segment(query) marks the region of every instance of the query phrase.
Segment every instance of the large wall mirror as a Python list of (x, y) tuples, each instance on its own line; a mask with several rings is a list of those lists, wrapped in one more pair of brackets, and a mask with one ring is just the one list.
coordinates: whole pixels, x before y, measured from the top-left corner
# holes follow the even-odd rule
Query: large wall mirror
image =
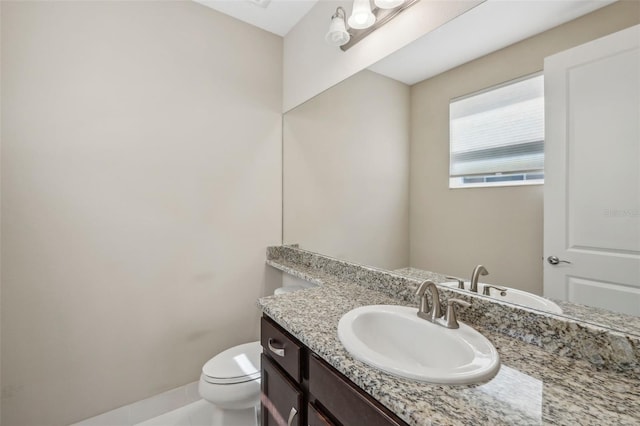
[[(338, 258), (406, 274), (418, 274), (423, 270), (469, 279), (475, 266), (482, 263), (490, 273), (480, 281), (524, 291), (536, 295), (543, 295), (544, 185), (449, 189), (449, 103), (453, 99), (542, 71), (544, 58), (640, 23), (639, 3), (633, 1), (603, 2), (544, 2), (568, 8), (572, 12), (540, 13), (540, 22), (564, 16), (563, 21), (527, 29), (514, 18), (503, 28), (490, 20), (500, 15), (488, 7), (514, 2), (487, 2), (418, 41), (286, 113), (283, 125), (283, 242)], [(640, 318), (614, 306), (590, 308), (578, 304), (562, 303), (563, 315), (640, 335)], [(472, 37), (473, 25), (505, 33), (518, 26), (524, 32), (516, 36), (517, 44), (501, 36)]]

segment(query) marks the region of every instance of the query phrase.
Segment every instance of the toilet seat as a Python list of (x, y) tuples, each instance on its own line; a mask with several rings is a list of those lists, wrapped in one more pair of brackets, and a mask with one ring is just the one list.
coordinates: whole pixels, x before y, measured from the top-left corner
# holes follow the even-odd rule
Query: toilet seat
[(220, 353), (208, 361), (202, 368), (202, 379), (208, 383), (218, 385), (228, 385), (244, 383), (259, 380), (261, 375), (260, 366), (260, 355), (263, 351), (259, 341), (235, 346)]

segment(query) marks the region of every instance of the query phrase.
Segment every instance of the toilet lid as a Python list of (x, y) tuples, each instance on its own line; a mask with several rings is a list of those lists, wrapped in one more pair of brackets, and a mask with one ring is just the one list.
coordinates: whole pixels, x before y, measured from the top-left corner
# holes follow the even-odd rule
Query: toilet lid
[(204, 377), (207, 382), (219, 384), (227, 384), (240, 383), (258, 379), (260, 378), (260, 355), (263, 351), (259, 341), (256, 341), (236, 346), (228, 349), (215, 356), (211, 359), (203, 366), (202, 371)]

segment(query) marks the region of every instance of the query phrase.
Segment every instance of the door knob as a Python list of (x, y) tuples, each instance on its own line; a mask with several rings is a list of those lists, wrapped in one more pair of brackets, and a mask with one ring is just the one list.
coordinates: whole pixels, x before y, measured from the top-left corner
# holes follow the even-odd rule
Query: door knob
[(571, 264), (571, 262), (569, 261), (559, 259), (557, 256), (549, 256), (547, 259), (548, 263), (549, 263), (552, 265), (556, 265), (560, 263), (564, 263)]

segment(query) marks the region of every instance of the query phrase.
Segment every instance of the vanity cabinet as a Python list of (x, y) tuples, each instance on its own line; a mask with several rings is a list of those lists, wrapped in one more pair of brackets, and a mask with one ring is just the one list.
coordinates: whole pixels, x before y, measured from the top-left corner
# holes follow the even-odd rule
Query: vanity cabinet
[(348, 379), (316, 355), (310, 352), (308, 365), (309, 381), (308, 387), (310, 398), (313, 400), (342, 425), (393, 426), (407, 425), (407, 424), (355, 385)]
[(263, 350), (261, 357), (261, 426), (303, 426), (304, 411), (303, 406), (304, 401), (302, 387), (303, 345), (275, 323), (263, 317), (261, 324), (261, 343)]
[(262, 368), (261, 426), (305, 425), (312, 426), (408, 426), (406, 423), (358, 387), (265, 315), (261, 322), (261, 343), (263, 347)]
[(273, 362), (268, 357), (263, 354), (261, 357), (261, 368), (262, 372), (261, 381), (262, 393), (261, 420), (261, 424), (265, 426), (281, 426), (284, 424), (297, 426), (302, 425), (301, 419), (303, 403), (303, 394), (297, 383), (295, 383)]

